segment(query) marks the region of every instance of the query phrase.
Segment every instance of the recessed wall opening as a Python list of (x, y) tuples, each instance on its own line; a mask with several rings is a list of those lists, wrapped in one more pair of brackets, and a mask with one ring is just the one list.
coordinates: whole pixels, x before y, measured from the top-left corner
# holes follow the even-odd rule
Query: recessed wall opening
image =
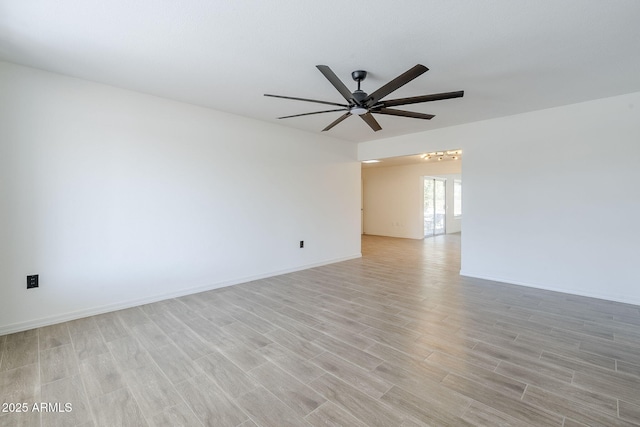
[(461, 191), (462, 185), (462, 149), (426, 152), (408, 156), (378, 159), (377, 163), (362, 163), (362, 234), (415, 239), (421, 239), (443, 234), (461, 233), (462, 220)]

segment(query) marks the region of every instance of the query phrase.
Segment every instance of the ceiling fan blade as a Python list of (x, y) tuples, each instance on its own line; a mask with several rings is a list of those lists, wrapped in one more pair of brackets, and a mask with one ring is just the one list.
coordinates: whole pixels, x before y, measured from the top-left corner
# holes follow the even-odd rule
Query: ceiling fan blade
[(427, 102), (434, 101), (443, 100), (460, 97), (463, 97), (465, 91), (457, 91), (455, 92), (450, 92), (434, 94), (419, 96), (404, 98), (389, 100), (382, 101), (378, 104), (383, 107), (399, 106), (404, 105)]
[(384, 108), (379, 109), (371, 111), (374, 113), (386, 115), (390, 115), (397, 116), (413, 118), (424, 119), (429, 120), (436, 116), (435, 115), (409, 111)]
[(329, 67), (325, 65), (318, 65), (316, 66), (319, 70), (330, 82), (340, 93), (349, 103), (351, 103), (352, 97), (352, 93)]
[(378, 122), (376, 120), (371, 114), (372, 113), (367, 113), (359, 116), (370, 126), (372, 130), (377, 132), (378, 131), (382, 129)]
[(341, 116), (326, 127), (322, 130), (323, 132), (329, 130), (344, 120), (351, 115), (351, 113), (347, 111), (344, 115)]
[(302, 101), (317, 103), (329, 105), (332, 105), (344, 107), (348, 107), (348, 105), (331, 102), (324, 101), (311, 99), (295, 97), (284, 96), (278, 95), (268, 94), (264, 94), (264, 96), (278, 98), (288, 99)]
[(373, 105), (386, 96), (429, 70), (428, 68), (420, 64), (416, 65), (404, 73), (389, 82), (369, 95), (370, 103), (367, 105)]
[(342, 111), (348, 110), (345, 108), (341, 108), (343, 109), (338, 109), (321, 111), (305, 113), (280, 117), (277, 118), (279, 119), (283, 119), (297, 117), (324, 113)]

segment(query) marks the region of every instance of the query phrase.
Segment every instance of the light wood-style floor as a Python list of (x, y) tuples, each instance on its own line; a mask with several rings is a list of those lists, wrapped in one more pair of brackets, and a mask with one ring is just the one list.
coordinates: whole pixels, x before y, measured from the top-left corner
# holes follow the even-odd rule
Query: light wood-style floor
[(0, 413), (0, 426), (235, 426), (466, 426), (611, 426), (640, 425), (640, 307), (461, 277), (459, 273), (459, 234), (418, 241), (369, 236), (363, 236), (363, 258), (208, 292), (0, 337), (0, 403), (71, 402), (72, 413)]

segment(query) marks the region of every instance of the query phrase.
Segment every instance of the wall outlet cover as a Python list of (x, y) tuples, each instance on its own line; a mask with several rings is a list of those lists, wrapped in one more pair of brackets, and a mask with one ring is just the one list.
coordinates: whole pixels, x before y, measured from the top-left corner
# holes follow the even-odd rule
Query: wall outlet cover
[(36, 288), (40, 287), (39, 286), (39, 276), (37, 275), (31, 275), (27, 276), (27, 289)]

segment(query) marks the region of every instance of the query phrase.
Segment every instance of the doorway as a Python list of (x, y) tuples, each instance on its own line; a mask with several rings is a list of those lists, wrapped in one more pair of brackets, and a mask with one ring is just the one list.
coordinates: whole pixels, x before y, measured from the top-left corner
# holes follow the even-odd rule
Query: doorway
[(429, 237), (446, 233), (446, 179), (440, 178), (425, 177), (424, 178), (424, 236)]

